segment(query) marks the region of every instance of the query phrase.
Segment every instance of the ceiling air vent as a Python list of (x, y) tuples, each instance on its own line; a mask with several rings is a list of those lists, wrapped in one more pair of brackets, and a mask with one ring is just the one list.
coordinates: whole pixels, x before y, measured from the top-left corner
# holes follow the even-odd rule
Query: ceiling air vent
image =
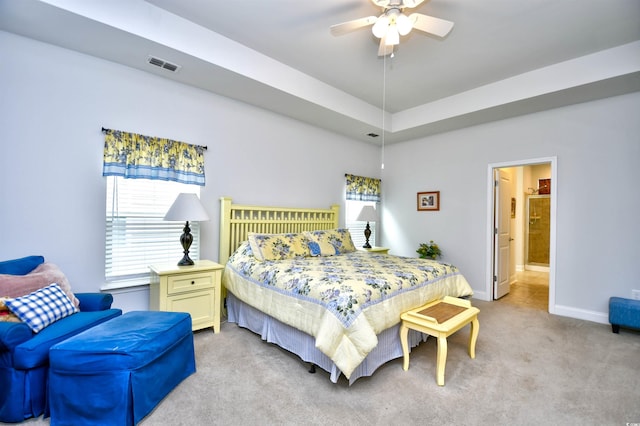
[(150, 56), (148, 56), (147, 61), (150, 64), (167, 70), (173, 72), (177, 72), (182, 67), (178, 65), (177, 65), (156, 57)]

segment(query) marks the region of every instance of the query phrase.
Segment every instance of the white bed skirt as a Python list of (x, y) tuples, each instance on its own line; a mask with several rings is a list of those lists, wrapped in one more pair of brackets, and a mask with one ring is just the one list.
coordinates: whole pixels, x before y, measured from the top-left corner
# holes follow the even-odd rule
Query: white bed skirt
[[(297, 355), (305, 362), (312, 363), (330, 373), (330, 380), (336, 384), (341, 372), (329, 358), (315, 347), (315, 338), (301, 331), (283, 323), (269, 316), (236, 298), (232, 293), (228, 291), (226, 300), (227, 304), (228, 321), (260, 335), (263, 340), (277, 345), (284, 349)], [(400, 324), (396, 325), (378, 334), (378, 344), (354, 371), (349, 380), (349, 385), (353, 384), (358, 378), (372, 375), (377, 368), (389, 361), (403, 356), (399, 333)], [(428, 336), (414, 330), (409, 330), (408, 340), (411, 348), (426, 340)]]

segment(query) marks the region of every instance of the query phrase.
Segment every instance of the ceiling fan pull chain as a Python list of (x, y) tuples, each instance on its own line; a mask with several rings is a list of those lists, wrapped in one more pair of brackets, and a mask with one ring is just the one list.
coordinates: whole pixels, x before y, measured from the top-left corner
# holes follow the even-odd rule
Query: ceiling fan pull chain
[(385, 124), (386, 102), (386, 54), (383, 58), (383, 85), (382, 108), (382, 137), (381, 160), (381, 169), (384, 170), (384, 160), (385, 138)]

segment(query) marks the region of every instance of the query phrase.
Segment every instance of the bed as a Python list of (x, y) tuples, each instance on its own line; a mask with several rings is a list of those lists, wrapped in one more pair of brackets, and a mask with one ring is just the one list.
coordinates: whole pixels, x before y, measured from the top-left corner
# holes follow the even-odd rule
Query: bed
[[(390, 360), (402, 357), (402, 349), (399, 337), (400, 313), (446, 296), (467, 297), (472, 296), (472, 290), (465, 278), (454, 265), (425, 259), (409, 258), (356, 250), (347, 230), (339, 228), (339, 206), (323, 209), (280, 208), (233, 204), (231, 198), (223, 197), (221, 201), (220, 232), (220, 263), (225, 264), (222, 281), (226, 294), (227, 320), (260, 335), (263, 339), (295, 354), (303, 360), (328, 372), (334, 384), (343, 375), (351, 386), (358, 378), (372, 375), (377, 368)], [(411, 332), (409, 342), (412, 348), (427, 338), (421, 333)]]

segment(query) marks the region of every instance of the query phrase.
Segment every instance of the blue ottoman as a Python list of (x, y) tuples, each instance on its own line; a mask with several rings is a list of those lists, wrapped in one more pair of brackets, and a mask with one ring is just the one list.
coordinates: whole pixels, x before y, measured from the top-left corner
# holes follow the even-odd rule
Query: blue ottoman
[(148, 311), (130, 312), (101, 324), (53, 346), (50, 350), (49, 400), (52, 425), (134, 425), (153, 410), (155, 406), (183, 380), (196, 371), (191, 318), (188, 313)]
[(621, 327), (640, 329), (640, 300), (628, 299), (617, 297), (611, 297), (609, 303), (609, 321), (612, 326), (612, 331), (615, 333), (619, 333), (619, 328)]

